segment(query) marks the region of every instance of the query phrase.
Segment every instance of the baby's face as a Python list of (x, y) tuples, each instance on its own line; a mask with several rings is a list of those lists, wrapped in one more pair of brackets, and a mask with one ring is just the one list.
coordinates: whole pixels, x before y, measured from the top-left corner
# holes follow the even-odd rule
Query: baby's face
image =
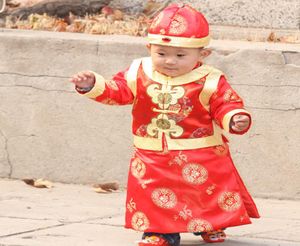
[(188, 48), (154, 45), (152, 44), (149, 48), (152, 60), (153, 65), (155, 70), (167, 76), (176, 77), (187, 73), (193, 70), (197, 64), (200, 60), (201, 56), (201, 48)]

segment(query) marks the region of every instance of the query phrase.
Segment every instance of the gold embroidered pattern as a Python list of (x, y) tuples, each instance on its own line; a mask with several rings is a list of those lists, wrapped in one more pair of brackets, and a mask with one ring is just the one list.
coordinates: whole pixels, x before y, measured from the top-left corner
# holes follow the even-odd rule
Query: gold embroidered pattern
[(134, 177), (139, 178), (137, 179), (143, 178), (144, 174), (145, 176), (146, 170), (146, 165), (138, 158), (136, 158), (132, 161), (131, 166), (131, 172)]
[(168, 118), (169, 117), (165, 114), (160, 114), (156, 117), (158, 118), (153, 118), (151, 122), (147, 127), (147, 132), (150, 136), (155, 137), (157, 136), (159, 132), (163, 132), (167, 134), (167, 135), (171, 135), (175, 137), (177, 137), (181, 136), (183, 132), (183, 128), (177, 125), (175, 121)]
[(230, 212), (238, 210), (241, 206), (242, 202), (239, 193), (235, 192), (225, 192), (221, 194), (221, 195), (218, 199), (218, 204), (221, 209), (225, 211)]
[(113, 90), (118, 91), (119, 89), (117, 85), (116, 81), (112, 80), (106, 80), (105, 82), (108, 87)]
[(223, 144), (225, 145), (219, 145), (214, 147), (214, 152), (219, 156), (223, 156), (227, 154), (228, 152), (228, 148), (227, 144)]
[(177, 198), (174, 192), (171, 190), (167, 188), (158, 188), (153, 191), (151, 196), (153, 203), (159, 207), (166, 209), (171, 209), (175, 207), (177, 203)]
[(188, 206), (186, 204), (183, 209), (179, 212), (179, 216), (184, 220), (187, 220), (189, 216), (190, 217), (194, 217), (192, 215), (192, 211), (186, 207)]
[(135, 209), (136, 211), (136, 204), (133, 200), (133, 198), (131, 198), (129, 202), (127, 204), (127, 209), (132, 213)]
[(214, 191), (214, 190), (216, 187), (216, 185), (214, 184), (210, 186), (206, 189), (206, 192), (208, 195), (212, 195)]
[(225, 90), (227, 91), (225, 92), (223, 97), (225, 102), (242, 102), (241, 98), (237, 95), (238, 94), (231, 89), (227, 89), (229, 90)]
[(180, 86), (172, 87), (167, 85), (151, 84), (152, 85), (148, 86), (147, 91), (148, 95), (152, 98), (152, 102), (159, 105), (159, 108), (163, 109), (167, 109), (170, 105), (171, 104), (172, 105), (176, 104), (179, 98), (183, 97), (185, 92), (184, 88)]
[(140, 179), (139, 182), (140, 183), (142, 188), (145, 189), (147, 188), (147, 185), (154, 182), (154, 179), (150, 179), (144, 180)]
[(187, 231), (192, 232), (205, 232), (212, 231), (213, 229), (212, 225), (207, 221), (202, 219), (193, 219), (188, 223), (187, 227)]
[(183, 33), (187, 30), (188, 26), (188, 22), (187, 21), (182, 15), (176, 14), (170, 25), (169, 34), (170, 35), (179, 35)]
[(192, 184), (199, 185), (205, 183), (208, 178), (208, 172), (202, 165), (191, 163), (193, 164), (188, 164), (183, 167), (182, 172), (183, 179), (187, 182)]
[(182, 151), (180, 151), (177, 156), (176, 156), (168, 162), (169, 166), (175, 165), (179, 165), (180, 166), (186, 163), (187, 163), (187, 156), (184, 154), (182, 154)]
[(150, 29), (155, 29), (161, 22), (164, 17), (164, 13), (162, 12), (157, 16), (155, 17), (150, 26)]
[(137, 230), (138, 231), (144, 231), (148, 229), (150, 224), (149, 220), (146, 215), (142, 212), (138, 211), (137, 213), (136, 211), (132, 217), (131, 222), (133, 229)]

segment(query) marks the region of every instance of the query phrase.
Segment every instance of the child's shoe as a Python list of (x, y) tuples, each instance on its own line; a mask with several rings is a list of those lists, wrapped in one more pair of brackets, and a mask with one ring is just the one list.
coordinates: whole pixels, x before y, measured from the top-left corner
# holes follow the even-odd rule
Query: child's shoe
[(146, 236), (145, 239), (142, 240), (137, 242), (137, 246), (170, 246), (170, 244), (163, 238), (156, 235), (151, 235), (153, 236)]
[(226, 235), (224, 231), (225, 230), (220, 229), (220, 230), (208, 232), (202, 233), (200, 234), (203, 240), (208, 243), (216, 243), (223, 242), (225, 241)]

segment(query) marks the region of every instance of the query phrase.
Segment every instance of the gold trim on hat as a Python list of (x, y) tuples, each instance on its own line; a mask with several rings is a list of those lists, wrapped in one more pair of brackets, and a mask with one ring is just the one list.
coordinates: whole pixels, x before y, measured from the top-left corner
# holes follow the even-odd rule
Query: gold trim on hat
[[(192, 48), (196, 48), (203, 47), (208, 45), (210, 40), (210, 36), (208, 36), (201, 38), (195, 38), (179, 37), (171, 36), (156, 34), (150, 34), (149, 32), (148, 37), (148, 39), (150, 44), (162, 45), (169, 46), (181, 47)], [(164, 39), (166, 40), (166, 39), (171, 41), (164, 41)]]

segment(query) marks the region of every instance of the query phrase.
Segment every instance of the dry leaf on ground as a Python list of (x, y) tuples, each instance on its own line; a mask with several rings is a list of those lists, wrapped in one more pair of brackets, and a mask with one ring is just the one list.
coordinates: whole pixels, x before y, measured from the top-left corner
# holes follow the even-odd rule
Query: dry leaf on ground
[(47, 180), (41, 179), (33, 180), (35, 179), (23, 179), (23, 181), (27, 184), (32, 186), (36, 188), (51, 188), (53, 187), (53, 183)]
[(95, 184), (93, 187), (94, 191), (98, 193), (112, 193), (110, 192), (115, 191), (119, 189), (119, 183), (117, 182), (111, 182), (109, 183)]

